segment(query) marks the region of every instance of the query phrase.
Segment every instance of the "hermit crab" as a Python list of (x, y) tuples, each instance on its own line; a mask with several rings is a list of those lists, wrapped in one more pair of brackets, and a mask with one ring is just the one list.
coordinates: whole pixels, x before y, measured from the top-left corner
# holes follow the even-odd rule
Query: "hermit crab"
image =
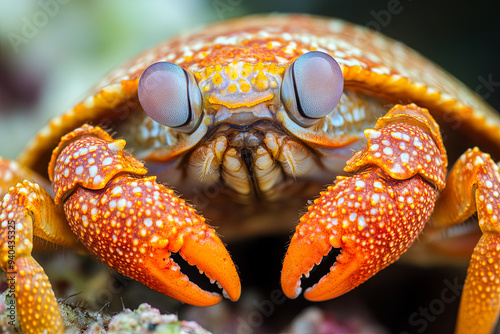
[[(295, 230), (284, 259), (280, 282), (284, 293), (292, 299), (301, 294), (301, 279), (333, 249), (341, 249), (328, 274), (304, 292), (305, 298), (316, 301), (331, 299), (350, 291), (399, 258), (419, 238), (414, 247), (426, 247), (429, 236), (462, 223), (476, 213), (481, 234), (471, 258), (456, 327), (456, 333), (490, 332), (496, 323), (500, 306), (500, 222), (500, 178), (495, 160), (500, 157), (500, 116), (458, 81), (410, 49), (375, 32), (337, 20), (299, 15), (273, 15), (243, 18), (220, 23), (169, 40), (110, 73), (84, 101), (54, 119), (38, 132), (16, 161), (0, 160), (1, 267), (15, 284), (16, 306), (24, 332), (62, 332), (61, 320), (48, 277), (32, 256), (33, 236), (76, 250), (91, 252), (117, 271), (180, 301), (201, 306), (217, 304), (223, 296), (203, 290), (191, 281), (170, 255), (176, 252), (221, 287), (222, 295), (236, 302), (242, 290), (237, 270), (222, 240), (265, 233), (289, 231), (297, 221), (299, 212), (309, 203)], [(217, 233), (204, 220), (219, 227)], [(456, 162), (448, 171), (448, 161)]]

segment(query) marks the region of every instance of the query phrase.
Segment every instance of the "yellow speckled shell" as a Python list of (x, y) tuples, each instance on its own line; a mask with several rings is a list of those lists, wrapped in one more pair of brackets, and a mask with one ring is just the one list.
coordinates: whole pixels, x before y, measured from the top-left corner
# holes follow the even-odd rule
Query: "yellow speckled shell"
[(500, 117), (494, 110), (461, 83), (441, 69), (404, 45), (365, 28), (334, 19), (302, 15), (267, 15), (247, 17), (218, 23), (202, 29), (170, 39), (151, 50), (145, 52), (112, 72), (101, 81), (91, 95), (81, 103), (53, 120), (35, 136), (18, 158), (20, 163), (45, 175), (51, 152), (64, 134), (85, 123), (111, 125), (113, 121), (125, 119), (129, 113), (138, 107), (137, 94), (138, 79), (145, 68), (156, 61), (170, 61), (192, 71), (217, 64), (225, 65), (236, 59), (256, 63), (275, 63), (280, 66), (287, 66), (301, 54), (313, 50), (327, 52), (337, 60), (343, 70), (345, 81), (345, 89), (354, 89), (383, 98), (394, 103), (415, 103), (430, 110), (440, 123), (448, 122), (449, 126), (478, 140), (468, 146), (480, 145), (496, 158), (500, 158)]

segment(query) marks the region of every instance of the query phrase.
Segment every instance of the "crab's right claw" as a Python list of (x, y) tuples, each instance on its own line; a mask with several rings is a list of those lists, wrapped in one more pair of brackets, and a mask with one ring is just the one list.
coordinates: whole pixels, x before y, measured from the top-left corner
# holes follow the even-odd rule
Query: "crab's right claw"
[(54, 182), (55, 201), (64, 203), (64, 210), (71, 229), (87, 247), (103, 261), (120, 272), (156, 290), (186, 303), (202, 306), (217, 304), (223, 298), (220, 294), (203, 290), (186, 276), (179, 265), (172, 259), (171, 252), (178, 252), (189, 264), (194, 265), (213, 282), (217, 281), (226, 296), (235, 301), (240, 297), (241, 288), (238, 274), (229, 254), (218, 236), (193, 209), (175, 195), (173, 191), (156, 182), (156, 177), (143, 177), (146, 171), (141, 162), (123, 151), (125, 143), (122, 139), (114, 141), (110, 136), (99, 128), (85, 126), (65, 136), (53, 154), (50, 170), (50, 175)]
[(437, 189), (443, 188), (446, 170), (446, 156), (440, 140), (438, 127), (426, 110), (413, 105), (395, 107), (384, 117), (377, 122), (376, 129), (365, 130), (368, 142), (365, 148), (348, 161), (345, 170), (358, 173), (351, 177), (338, 177), (336, 183), (328, 188), (308, 209), (307, 213), (302, 217), (290, 244), (284, 261), (281, 279), (283, 291), (289, 298), (296, 298), (300, 293), (301, 277), (308, 274), (315, 264), (319, 264), (332, 248), (341, 248), (341, 253), (327, 275), (304, 293), (307, 299), (316, 301), (332, 299), (354, 288), (400, 257), (410, 246), (423, 228), (433, 210)]

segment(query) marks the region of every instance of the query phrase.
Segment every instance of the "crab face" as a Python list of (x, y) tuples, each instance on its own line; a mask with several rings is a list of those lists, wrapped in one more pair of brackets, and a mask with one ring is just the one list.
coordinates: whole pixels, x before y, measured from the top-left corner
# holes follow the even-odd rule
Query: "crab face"
[[(257, 195), (269, 199), (279, 195), (277, 189), (283, 181), (283, 173), (289, 177), (299, 177), (309, 174), (313, 168), (311, 158), (312, 150), (308, 145), (313, 136), (326, 143), (330, 140), (340, 140), (333, 134), (338, 131), (322, 133), (328, 123), (343, 117), (336, 107), (341, 97), (343, 89), (343, 79), (341, 69), (335, 60), (327, 54), (319, 52), (311, 52), (300, 56), (289, 68), (278, 67), (273, 63), (264, 67), (263, 63), (254, 64), (234, 61), (224, 66), (206, 67), (194, 75), (171, 63), (156, 63), (147, 68), (141, 77), (138, 93), (143, 109), (153, 120), (175, 131), (189, 133), (177, 144), (189, 151), (188, 170), (193, 179), (209, 183), (221, 179), (240, 199)], [(315, 89), (318, 82), (323, 89)], [(346, 146), (341, 141), (337, 146)]]
[[(399, 258), (412, 244), (430, 219), (443, 228), (461, 223), (477, 209), (482, 236), (475, 250), (458, 327), (466, 332), (480, 315), (484, 331), (492, 327), (498, 314), (498, 280), (483, 281), (498, 263), (498, 231), (500, 176), (495, 162), (476, 148), (464, 154), (450, 172), (450, 180), (446, 181), (447, 156), (436, 119), (460, 121), (463, 132), (477, 135), (477, 144), (493, 148), (493, 153), (500, 153), (500, 118), (452, 77), (404, 47), (379, 35), (343, 23), (302, 16), (272, 16), (231, 22), (167, 42), (114, 72), (98, 86), (105, 87), (47, 126), (19, 158), (20, 166), (1, 162), (2, 184), (31, 177), (30, 168), (49, 175), (55, 195), (54, 200), (28, 180), (9, 190), (2, 203), (2, 240), (8, 240), (8, 221), (19, 221), (24, 234), (11, 242), (24, 250), (9, 260), (7, 247), (2, 248), (2, 268), (37, 274), (43, 271), (31, 256), (32, 233), (55, 243), (78, 249), (80, 242), (116, 270), (174, 298), (197, 305), (212, 305), (222, 300), (219, 294), (205, 291), (189, 280), (170, 254), (176, 252), (223, 288), (223, 294), (233, 300), (239, 299), (241, 288), (237, 271), (218, 234), (205, 224), (205, 219), (161, 182), (166, 182), (191, 200), (205, 186), (216, 185), (220, 189), (209, 205), (200, 209), (218, 225), (224, 238), (288, 229), (307, 199), (316, 198), (320, 188), (333, 183), (308, 208), (298, 224), (284, 260), (281, 281), (284, 293), (293, 299), (301, 293), (301, 279), (333, 248), (342, 249), (329, 273), (304, 294), (309, 300), (325, 300), (344, 294)], [(19, 280), (27, 280), (18, 303), (31, 310), (39, 299), (30, 298), (32, 276), (20, 275)], [(104, 130), (83, 123), (110, 125), (122, 139), (114, 140)], [(134, 152), (133, 156), (124, 151), (125, 139)]]

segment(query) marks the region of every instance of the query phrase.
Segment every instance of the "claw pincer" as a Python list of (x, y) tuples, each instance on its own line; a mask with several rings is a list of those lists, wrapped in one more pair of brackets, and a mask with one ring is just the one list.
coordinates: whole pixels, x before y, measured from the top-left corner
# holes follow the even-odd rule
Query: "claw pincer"
[(50, 177), (53, 181), (56, 204), (64, 203), (64, 208), (70, 227), (83, 243), (104, 262), (124, 274), (158, 291), (187, 303), (203, 306), (215, 304), (221, 300), (220, 294), (205, 291), (190, 281), (170, 256), (172, 252), (178, 252), (190, 264), (195, 265), (211, 279), (218, 281), (231, 300), (238, 300), (240, 293), (240, 281), (234, 265), (227, 251), (214, 230), (204, 223), (204, 218), (200, 216), (171, 190), (156, 182), (156, 177), (143, 177), (147, 172), (142, 163), (123, 151), (125, 140), (113, 140), (108, 134), (99, 128), (85, 126), (65, 136), (53, 154), (50, 168)]
[(320, 301), (337, 297), (351, 290), (399, 258), (411, 245), (423, 228), (433, 210), (437, 192), (444, 187), (447, 160), (437, 126), (426, 110), (413, 105), (402, 106), (398, 105), (390, 110), (388, 114), (377, 122), (375, 129), (365, 130), (367, 145), (347, 162), (345, 171), (357, 174), (349, 177), (338, 176), (336, 183), (323, 192), (300, 220), (285, 257), (281, 278), (282, 289), (288, 297), (295, 298), (300, 294), (301, 276), (308, 274), (315, 264), (319, 264), (332, 248), (341, 248), (341, 253), (327, 275), (305, 292), (305, 297), (310, 300)]

